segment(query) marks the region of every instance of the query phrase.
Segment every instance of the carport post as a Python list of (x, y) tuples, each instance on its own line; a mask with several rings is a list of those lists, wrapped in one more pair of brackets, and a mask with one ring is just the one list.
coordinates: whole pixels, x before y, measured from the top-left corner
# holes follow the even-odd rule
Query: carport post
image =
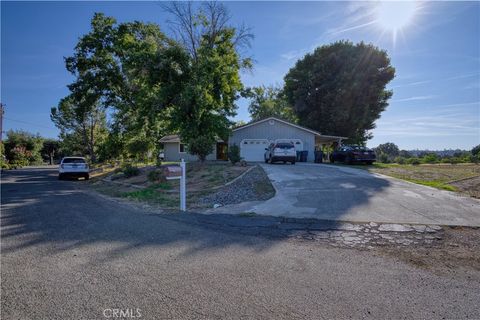
[(180, 168), (181, 166), (181, 170), (180, 189), (180, 211), (186, 211), (186, 164), (184, 160), (185, 159), (181, 159)]

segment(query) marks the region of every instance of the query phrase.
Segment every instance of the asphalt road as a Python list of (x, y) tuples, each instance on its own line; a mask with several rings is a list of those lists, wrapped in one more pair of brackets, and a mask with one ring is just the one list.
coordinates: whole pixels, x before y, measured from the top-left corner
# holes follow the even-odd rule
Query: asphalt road
[(334, 248), (324, 244), (242, 234), (230, 228), (190, 222), (186, 219), (147, 214), (136, 208), (97, 196), (84, 190), (84, 182), (58, 181), (53, 169), (25, 169), (2, 174), (1, 250), (1, 319), (108, 319), (120, 314), (148, 319), (332, 319), (368, 318), (377, 319), (468, 319), (480, 319), (480, 272), (470, 269), (460, 269), (455, 272), (433, 272), (372, 251)]

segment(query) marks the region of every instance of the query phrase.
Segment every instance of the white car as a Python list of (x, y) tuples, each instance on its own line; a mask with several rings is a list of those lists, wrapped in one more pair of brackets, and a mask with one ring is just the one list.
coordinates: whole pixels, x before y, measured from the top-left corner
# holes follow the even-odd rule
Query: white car
[(265, 149), (264, 159), (265, 163), (283, 162), (284, 163), (289, 162), (294, 165), (296, 161), (296, 153), (294, 144), (291, 142), (275, 142), (277, 143), (272, 143), (269, 147)]
[(84, 177), (87, 181), (89, 178), (89, 168), (87, 163), (84, 157), (64, 157), (61, 161), (59, 168), (59, 174), (58, 179), (61, 180), (69, 176), (72, 177)]

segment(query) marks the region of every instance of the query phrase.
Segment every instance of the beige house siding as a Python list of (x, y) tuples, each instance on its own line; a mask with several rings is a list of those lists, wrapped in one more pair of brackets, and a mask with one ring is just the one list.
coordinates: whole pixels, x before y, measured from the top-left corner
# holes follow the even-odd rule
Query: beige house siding
[[(198, 157), (187, 152), (183, 153), (180, 153), (179, 143), (177, 142), (165, 142), (164, 145), (164, 153), (165, 161), (179, 161), (183, 158), (186, 161), (197, 161)], [(213, 152), (207, 156), (206, 160), (216, 160), (216, 143), (213, 147)]]

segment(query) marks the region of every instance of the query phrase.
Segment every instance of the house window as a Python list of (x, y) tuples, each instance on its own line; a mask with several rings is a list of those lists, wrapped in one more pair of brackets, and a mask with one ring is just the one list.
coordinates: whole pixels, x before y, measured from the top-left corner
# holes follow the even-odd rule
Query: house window
[(188, 152), (188, 148), (186, 144), (180, 143), (179, 146), (179, 153), (184, 153)]

